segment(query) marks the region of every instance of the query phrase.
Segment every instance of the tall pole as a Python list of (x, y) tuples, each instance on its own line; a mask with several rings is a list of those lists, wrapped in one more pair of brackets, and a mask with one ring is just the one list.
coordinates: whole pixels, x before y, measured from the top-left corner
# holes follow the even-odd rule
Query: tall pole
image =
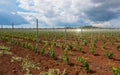
[(65, 44), (65, 48), (66, 46), (66, 31), (67, 33), (66, 28), (66, 24), (65, 26), (65, 31), (64, 35), (65, 33), (64, 37), (65, 36), (64, 40)]
[(81, 30), (80, 39), (80, 44), (82, 44), (82, 35), (83, 37), (82, 32), (82, 28), (81, 26)]
[(13, 47), (14, 43), (13, 45), (14, 37), (14, 23), (12, 23), (12, 43), (11, 41), (12, 45), (12, 49)]
[(54, 37), (53, 36), (52, 41), (55, 41), (55, 36), (54, 25), (53, 28), (52, 32)]
[(98, 41), (100, 39), (101, 31), (100, 32), (101, 29), (99, 27), (98, 34)]
[(3, 38), (3, 25), (1, 25), (1, 30), (2, 34), (1, 32), (1, 38)]
[(39, 44), (38, 35), (38, 19), (36, 19), (36, 53), (38, 53), (38, 42)]
[(82, 32), (82, 26), (81, 29), (81, 36), (80, 37), (82, 42), (82, 35), (83, 37)]
[(112, 24), (111, 33), (111, 37), (113, 35), (113, 31), (114, 27)]
[(93, 28), (91, 28), (91, 44), (93, 41)]

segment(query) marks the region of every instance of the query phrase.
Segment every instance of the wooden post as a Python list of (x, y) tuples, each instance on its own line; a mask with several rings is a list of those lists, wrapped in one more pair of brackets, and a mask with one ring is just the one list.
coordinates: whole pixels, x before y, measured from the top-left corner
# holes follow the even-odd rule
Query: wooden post
[(36, 19), (36, 53), (38, 53), (38, 45), (39, 41), (38, 36), (38, 19)]

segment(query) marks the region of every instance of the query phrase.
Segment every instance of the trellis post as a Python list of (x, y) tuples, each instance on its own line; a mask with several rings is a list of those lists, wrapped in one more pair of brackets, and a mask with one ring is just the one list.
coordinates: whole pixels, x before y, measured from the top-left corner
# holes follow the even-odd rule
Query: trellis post
[(39, 41), (38, 36), (38, 19), (36, 19), (36, 53), (38, 53), (38, 45)]

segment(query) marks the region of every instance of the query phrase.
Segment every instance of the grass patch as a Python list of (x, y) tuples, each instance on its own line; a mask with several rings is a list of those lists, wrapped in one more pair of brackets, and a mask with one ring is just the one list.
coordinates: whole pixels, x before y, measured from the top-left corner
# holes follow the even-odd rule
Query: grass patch
[(3, 45), (1, 46), (0, 47), (0, 55), (2, 55), (2, 56), (6, 54), (12, 55), (12, 52), (8, 51), (11, 49), (8, 47)]
[(21, 57), (14, 56), (11, 58), (11, 62), (22, 61), (23, 58)]
[(42, 72), (38, 75), (66, 75), (67, 71), (66, 73), (66, 69), (62, 70), (64, 71), (62, 72), (61, 73), (59, 69), (50, 69), (46, 72)]
[(39, 71), (40, 68), (38, 66), (39, 63), (38, 63), (31, 61), (29, 61), (31, 60), (27, 57), (23, 59), (22, 63), (21, 67), (22, 65), (23, 70), (27, 71), (26, 72), (26, 74), (24, 75), (31, 75), (30, 72), (30, 68), (33, 69), (38, 69)]
[(37, 66), (40, 64), (33, 61), (31, 61), (28, 57), (24, 58), (16, 56), (14, 56), (11, 58), (11, 62), (18, 62), (16, 61), (21, 62), (23, 63), (21, 63), (22, 69), (27, 73), (23, 75), (32, 75), (30, 71), (30, 69), (36, 69), (38, 70), (41, 69)]

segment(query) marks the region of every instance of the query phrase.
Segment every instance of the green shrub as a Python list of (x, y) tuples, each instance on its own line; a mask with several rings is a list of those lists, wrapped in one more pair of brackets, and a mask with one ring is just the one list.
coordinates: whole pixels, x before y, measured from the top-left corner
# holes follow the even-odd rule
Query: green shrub
[(63, 59), (67, 64), (69, 63), (69, 59), (68, 56), (64, 56)]
[(64, 50), (64, 54), (63, 59), (67, 64), (70, 62), (68, 56), (68, 51), (66, 47)]
[(118, 45), (117, 45), (116, 49), (119, 50), (120, 48), (120, 44)]
[(102, 47), (103, 50), (107, 48), (106, 47), (107, 43), (105, 43)]
[(88, 43), (88, 41), (87, 40), (83, 40), (83, 44), (86, 46)]
[(51, 58), (54, 58), (55, 57), (55, 53), (52, 47), (50, 47), (49, 50), (49, 54)]
[(93, 55), (95, 51), (93, 46), (91, 48), (90, 46), (90, 51)]
[(20, 45), (20, 42), (18, 41), (14, 41), (15, 46), (16, 45)]
[(78, 51), (82, 51), (82, 47), (81, 43), (77, 42), (79, 43), (75, 44), (75, 46)]
[(52, 46), (56, 46), (56, 42), (52, 42), (50, 43)]
[(68, 49), (72, 50), (73, 49), (73, 45), (72, 44), (68, 44)]
[(63, 50), (65, 46), (65, 45), (63, 43), (59, 45)]
[(113, 57), (114, 53), (113, 52), (105, 51), (105, 55), (110, 59)]
[(44, 43), (46, 44), (41, 48), (40, 53), (42, 55), (44, 55), (45, 51), (45, 49), (48, 43)]
[(78, 50), (81, 51), (82, 51), (82, 46), (80, 46)]
[(32, 45), (32, 49), (35, 53), (37, 51), (37, 47)]
[(112, 70), (114, 74), (115, 75), (120, 75), (120, 73), (118, 69), (119, 68), (113, 67), (112, 66)]
[(96, 47), (96, 42), (94, 42), (93, 41), (92, 46)]
[(84, 70), (87, 72), (89, 72), (89, 65), (85, 58), (81, 57), (83, 58), (79, 57), (77, 57), (77, 60), (82, 63), (83, 63)]

